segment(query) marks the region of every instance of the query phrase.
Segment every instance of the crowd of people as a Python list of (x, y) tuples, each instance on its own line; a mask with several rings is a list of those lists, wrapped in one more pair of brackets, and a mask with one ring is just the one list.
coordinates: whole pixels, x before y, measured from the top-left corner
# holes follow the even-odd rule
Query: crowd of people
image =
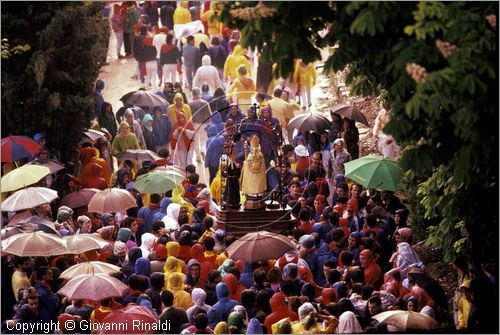
[[(53, 188), (58, 192), (59, 200), (31, 209), (29, 213), (54, 222), (59, 236), (96, 233), (109, 243), (105, 247), (80, 254), (45, 257), (20, 257), (2, 254), (2, 330), (11, 333), (14, 325), (67, 320), (100, 322), (111, 312), (129, 305), (146, 306), (158, 320), (171, 324), (166, 333), (240, 334), (369, 333), (401, 332), (405, 329), (379, 322), (372, 318), (383, 311), (400, 310), (422, 313), (446, 325), (453, 314), (452, 328), (473, 331), (478, 318), (467, 263), (461, 256), (454, 263), (459, 279), (451, 307), (441, 285), (427, 274), (425, 266), (414, 249), (409, 211), (394, 192), (364, 188), (345, 177), (344, 163), (360, 157), (358, 130), (355, 122), (335, 113), (331, 114), (332, 128), (319, 131), (296, 131), (287, 124), (292, 117), (311, 104), (310, 91), (316, 80), (314, 66), (298, 60), (293, 77), (267, 83), (267, 91), (258, 91), (251, 75), (253, 58), (239, 43), (240, 34), (211, 19), (219, 9), (215, 2), (195, 2), (145, 1), (139, 7), (134, 0), (114, 5), (110, 20), (117, 42), (117, 58), (134, 57), (138, 70), (132, 76), (169, 103), (162, 106), (137, 106), (126, 104), (115, 112), (103, 95), (104, 81), (97, 80), (95, 119), (90, 127), (106, 134), (96, 140), (85, 138), (62, 170), (41, 180), (39, 185)], [(268, 194), (282, 186), (284, 201), (293, 215), (294, 225), (284, 232), (297, 247), (277, 259), (251, 263), (229, 258), (226, 249), (237, 239), (219, 226), (215, 216), (223, 194), (220, 162), (229, 138), (235, 164), (240, 167), (253, 147), (248, 145), (253, 135), (258, 137), (264, 158)], [(129, 286), (122, 296), (99, 301), (71, 300), (55, 293), (67, 282), (58, 276), (75, 263), (97, 260), (119, 266), (121, 271), (112, 275)], [(136, 199), (137, 206), (124, 212), (99, 214), (88, 211), (88, 207), (70, 208), (59, 203), (65, 195), (83, 188), (105, 189), (109, 187), (125, 189)], [(172, 190), (162, 194), (142, 194), (133, 187), (136, 178), (157, 168), (174, 164), (185, 172), (185, 180)], [(114, 157), (130, 149), (147, 149), (157, 153), (161, 159), (154, 161), (133, 161)], [(35, 139), (43, 147), (34, 158), (36, 164), (44, 164), (58, 155), (46, 147), (46, 134), (36, 134)], [(189, 35), (176, 35), (174, 26), (194, 23), (198, 20), (205, 26), (200, 31), (195, 23)], [(495, 264), (486, 264), (483, 270), (495, 286)], [(209, 179), (204, 182), (196, 162), (208, 169)], [(3, 213), (4, 226), (15, 219), (17, 213)], [(385, 105), (377, 124), (386, 122), (389, 106)], [(90, 333), (84, 329), (60, 329), (62, 333)], [(373, 133), (387, 139), (378, 125)]]

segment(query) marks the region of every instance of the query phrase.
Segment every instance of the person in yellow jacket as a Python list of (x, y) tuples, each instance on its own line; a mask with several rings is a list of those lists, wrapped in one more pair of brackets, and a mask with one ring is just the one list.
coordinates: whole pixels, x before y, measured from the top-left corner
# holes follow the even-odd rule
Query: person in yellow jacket
[(173, 272), (168, 278), (167, 289), (172, 292), (173, 296), (174, 296), (173, 307), (178, 308), (182, 308), (186, 310), (193, 305), (192, 301), (191, 296), (188, 292), (184, 291), (184, 275), (177, 272)]
[(468, 324), (468, 320), (471, 308), (471, 289), (470, 291), (471, 280), (465, 280), (462, 284), (460, 288), (460, 293), (461, 291), (462, 296), (459, 301), (458, 306), (459, 304), (458, 319), (458, 323), (456, 327), (458, 331), (459, 330), (467, 329)]
[[(186, 263), (182, 260), (178, 258), (180, 250), (180, 246), (178, 242), (172, 241), (166, 243), (167, 255), (167, 259), (164, 269), (165, 275), (167, 275), (167, 272), (178, 272), (185, 273), (187, 268)], [(171, 259), (170, 262), (168, 260)]]
[(221, 171), (219, 166), (219, 168), (215, 178), (213, 179), (211, 184), (210, 185), (210, 194), (211, 194), (214, 201), (220, 206), (222, 197), (221, 176)]
[(311, 94), (311, 88), (315, 85), (317, 78), (316, 70), (313, 63), (306, 64), (300, 59), (296, 61), (293, 79), (297, 86), (297, 90), (296, 95), (300, 95), (301, 105), (303, 107), (309, 107), (312, 105)]
[(186, 1), (181, 1), (179, 6), (175, 9), (173, 17), (174, 25), (177, 24), (185, 24), (191, 22), (191, 15), (188, 9), (188, 2)]
[(221, 35), (221, 25), (220, 21), (216, 20), (217, 19), (212, 20), (218, 10), (218, 6), (217, 2), (213, 1), (210, 4), (210, 9), (206, 11), (205, 11), (201, 14), (200, 18), (202, 22), (207, 24), (207, 33), (210, 37), (210, 41), (213, 37), (220, 37)]
[(186, 120), (190, 120), (192, 117), (192, 113), (191, 109), (189, 105), (184, 103), (183, 97), (181, 93), (176, 93), (174, 97), (174, 103), (168, 106), (167, 110), (167, 114), (173, 126), (177, 123), (177, 114), (181, 112), (183, 112), (186, 118)]
[(253, 79), (247, 76), (247, 70), (245, 65), (240, 65), (237, 69), (239, 77), (234, 80), (230, 87), (229, 92), (232, 100), (244, 108), (248, 108), (252, 102), (252, 98), (255, 94), (256, 90), (256, 87)]
[(228, 78), (232, 81), (238, 78), (238, 72), (237, 70), (240, 65), (244, 65), (247, 71), (247, 75), (251, 78), (251, 64), (245, 56), (245, 50), (239, 45), (235, 45), (234, 49), (232, 54), (228, 56), (224, 65), (224, 78), (227, 82)]

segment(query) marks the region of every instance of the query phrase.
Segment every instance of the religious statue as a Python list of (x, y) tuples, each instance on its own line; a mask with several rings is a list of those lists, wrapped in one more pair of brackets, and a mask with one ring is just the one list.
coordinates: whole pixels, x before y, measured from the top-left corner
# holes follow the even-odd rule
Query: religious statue
[(255, 135), (250, 138), (250, 145), (252, 150), (248, 155), (244, 161), (241, 173), (241, 179), (240, 181), (242, 194), (246, 195), (247, 199), (245, 203), (245, 209), (258, 209), (264, 207), (265, 203), (263, 199), (267, 189), (266, 168), (264, 156), (261, 151), (260, 144), (260, 140), (258, 136)]

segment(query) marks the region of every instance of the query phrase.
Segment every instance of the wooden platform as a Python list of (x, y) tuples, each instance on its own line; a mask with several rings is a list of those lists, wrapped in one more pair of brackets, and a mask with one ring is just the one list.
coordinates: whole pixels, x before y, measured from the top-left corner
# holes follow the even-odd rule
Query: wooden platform
[(250, 232), (260, 231), (264, 230), (277, 233), (281, 233), (284, 231), (292, 228), (294, 221), (291, 215), (291, 208), (288, 205), (286, 209), (269, 209), (267, 208), (255, 210), (233, 209), (222, 210), (217, 205), (216, 215), (215, 219), (218, 227), (225, 230), (229, 234), (236, 236), (244, 235)]

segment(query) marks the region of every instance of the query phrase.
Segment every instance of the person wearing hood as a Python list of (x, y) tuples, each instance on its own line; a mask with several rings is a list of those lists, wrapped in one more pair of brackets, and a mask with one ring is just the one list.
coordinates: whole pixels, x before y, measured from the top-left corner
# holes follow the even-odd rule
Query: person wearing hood
[(216, 289), (217, 298), (217, 302), (208, 312), (209, 323), (209, 327), (213, 329), (219, 322), (227, 320), (230, 313), (234, 307), (238, 304), (236, 300), (231, 300), (229, 297), (229, 292), (228, 288), (226, 284), (221, 282), (217, 284)]
[(192, 162), (194, 152), (194, 148), (197, 144), (195, 138), (196, 133), (192, 123), (190, 120), (188, 122), (187, 116), (181, 112), (177, 114), (177, 120), (175, 123), (171, 133), (172, 137), (172, 141), (171, 146), (174, 151), (173, 158), (173, 164), (184, 168)]
[[(179, 243), (175, 241), (169, 241), (171, 242), (167, 242), (166, 246), (167, 250), (167, 263), (170, 261), (168, 259), (172, 257), (173, 260), (175, 260), (176, 264), (180, 269), (180, 273), (185, 273), (187, 268), (186, 263), (180, 259), (179, 260), (180, 247)], [(166, 263), (165, 268), (166, 269), (167, 269), (167, 265)]]
[(291, 321), (297, 321), (299, 318), (296, 313), (289, 309), (288, 304), (286, 303), (284, 294), (281, 292), (274, 294), (271, 299), (270, 302), (272, 313), (268, 315), (265, 319), (264, 324), (266, 326), (268, 335), (272, 333), (272, 325), (280, 320), (284, 318), (290, 318)]
[(94, 93), (95, 105), (94, 114), (94, 118), (98, 117), (102, 109), (102, 105), (103, 105), (105, 101), (102, 92), (105, 87), (105, 81), (101, 79), (97, 79)]
[(231, 82), (238, 78), (238, 69), (241, 64), (246, 68), (246, 74), (251, 78), (251, 65), (247, 58), (244, 56), (245, 50), (239, 44), (234, 47), (232, 54), (228, 56), (224, 64), (224, 80), (226, 81), (230, 80)]
[[(118, 230), (117, 237), (117, 241), (121, 241), (121, 242), (125, 243), (126, 246), (129, 251), (133, 248), (137, 247), (137, 243), (136, 243), (131, 239), (132, 237), (132, 232), (130, 228), (123, 227)], [(141, 253), (142, 255), (142, 250)]]
[(232, 99), (232, 101), (237, 103), (238, 105), (243, 106), (250, 107), (252, 102), (252, 97), (255, 95), (256, 89), (255, 83), (251, 77), (247, 76), (248, 71), (245, 65), (239, 65), (237, 69), (238, 77), (234, 79), (229, 89), (229, 93)]
[(227, 321), (229, 329), (230, 334), (244, 334), (247, 332), (244, 328), (244, 322), (243, 315), (237, 312), (234, 311), (229, 314)]
[(241, 275), (240, 276), (239, 282), (248, 289), (249, 288), (253, 285), (253, 278), (252, 267), (251, 263), (246, 262), (242, 260), (238, 260), (236, 263), (237, 265), (240, 270)]
[(201, 87), (201, 85), (205, 83), (209, 85), (211, 91), (214, 92), (217, 88), (222, 87), (222, 83), (221, 83), (218, 70), (215, 66), (211, 65), (212, 61), (210, 55), (204, 55), (202, 58), (202, 65), (197, 70), (195, 75), (193, 79), (193, 87)]
[(184, 290), (184, 279), (182, 274), (177, 272), (173, 272), (168, 276), (167, 283), (167, 289), (173, 293), (174, 299), (173, 306), (177, 308), (182, 308), (186, 310), (193, 305), (190, 294)]
[(168, 106), (167, 111), (168, 116), (172, 124), (176, 124), (177, 122), (177, 117), (180, 113), (184, 113), (185, 116), (187, 120), (191, 120), (192, 116), (192, 112), (190, 106), (186, 103), (184, 103), (184, 99), (182, 94), (180, 93), (176, 93), (173, 99), (173, 103)]
[(113, 140), (117, 133), (117, 124), (115, 116), (113, 112), (113, 109), (111, 104), (107, 102), (103, 102), (99, 111), (98, 115), (98, 119), (99, 125), (101, 128), (105, 128), (108, 130), (112, 137)]
[(199, 288), (194, 288), (191, 294), (192, 302), (193, 302), (193, 306), (186, 310), (189, 322), (192, 324), (194, 323), (194, 317), (200, 310), (205, 311), (207, 314), (208, 312), (212, 306), (207, 305), (205, 302), (206, 297), (206, 293), (203, 289)]
[(224, 260), (224, 261), (221, 266), (217, 269), (224, 278), (229, 272), (228, 271), (231, 267), (235, 266), (235, 264), (233, 260), (228, 258), (229, 259)]
[[(263, 334), (263, 328), (261, 324), (258, 319), (254, 318), (253, 318), (251, 319), (250, 319), (246, 330), (246, 334)], [(271, 333), (270, 331), (267, 333)]]
[(90, 175), (82, 182), (82, 186), (85, 188), (95, 188), (100, 190), (104, 190), (108, 187), (108, 183), (105, 179), (101, 177), (103, 169), (102, 168), (98, 163), (94, 162), (90, 162), (89, 169)]
[(141, 242), (140, 246), (142, 253), (143, 257), (147, 258), (152, 251), (153, 246), (156, 239), (156, 238), (153, 234), (149, 233), (144, 233), (140, 238)]
[[(208, 168), (209, 172), (209, 183), (211, 184), (217, 174), (219, 167), (220, 160), (222, 156), (223, 152), (223, 148), (225, 140), (223, 135), (215, 133), (215, 134), (212, 138), (208, 138), (206, 150), (206, 155), (205, 159), (204, 166)], [(215, 125), (209, 125), (207, 132), (207, 136), (209, 131), (213, 131), (216, 132), (217, 130)], [(219, 116), (217, 112), (214, 116), (216, 115)]]
[(148, 150), (155, 151), (156, 147), (156, 143), (157, 143), (153, 128), (153, 117), (149, 114), (145, 114), (145, 115), (142, 121), (142, 131), (145, 142), (146, 149)]
[[(315, 309), (311, 303), (307, 302), (300, 306), (298, 312), (299, 320), (291, 323), (292, 334), (329, 334), (333, 333), (338, 324), (337, 318), (333, 316), (326, 316), (321, 314), (317, 314)], [(323, 328), (322, 323), (320, 322), (326, 321), (327, 326)]]
[(279, 142), (279, 134), (281, 134), (281, 128), (278, 120), (273, 117), (273, 113), (269, 105), (267, 105), (261, 108), (261, 118), (256, 121), (257, 132), (260, 138), (261, 142), (262, 152), (265, 158), (266, 167), (269, 167), (270, 161), (274, 158), (275, 154), (275, 149)]
[(178, 222), (178, 218), (181, 207), (181, 205), (176, 203), (172, 203), (167, 207), (166, 212), (166, 216), (163, 217), (162, 220), (165, 224), (165, 228), (171, 230), (179, 229), (180, 227)]
[(223, 280), (226, 285), (227, 285), (229, 292), (229, 298), (238, 302), (242, 301), (241, 300), (241, 292), (245, 290), (246, 289), (243, 285), (239, 283), (237, 278), (234, 274), (230, 273), (229, 273), (224, 276)]
[(191, 21), (191, 15), (188, 9), (188, 2), (186, 1), (180, 1), (179, 6), (178, 5), (174, 11), (173, 17), (173, 21), (174, 25), (179, 24), (183, 24), (190, 23)]
[(193, 259), (190, 259), (187, 265), (187, 269), (184, 281), (185, 286), (186, 290), (190, 291), (193, 287), (197, 287), (200, 288), (204, 286), (201, 282), (200, 278), (201, 268), (200, 264), (197, 260)]
[(172, 127), (170, 120), (167, 116), (162, 113), (162, 109), (159, 107), (155, 107), (153, 113), (153, 118), (152, 127), (153, 133), (155, 140), (155, 147), (153, 151), (158, 152), (163, 149), (168, 149), (170, 141), (170, 135)]
[(208, 280), (209, 274), (214, 268), (213, 264), (205, 258), (205, 251), (203, 245), (200, 243), (195, 243), (191, 248), (191, 256), (192, 260), (198, 261), (200, 266), (200, 279), (198, 283), (197, 287), (204, 288), (206, 283)]

